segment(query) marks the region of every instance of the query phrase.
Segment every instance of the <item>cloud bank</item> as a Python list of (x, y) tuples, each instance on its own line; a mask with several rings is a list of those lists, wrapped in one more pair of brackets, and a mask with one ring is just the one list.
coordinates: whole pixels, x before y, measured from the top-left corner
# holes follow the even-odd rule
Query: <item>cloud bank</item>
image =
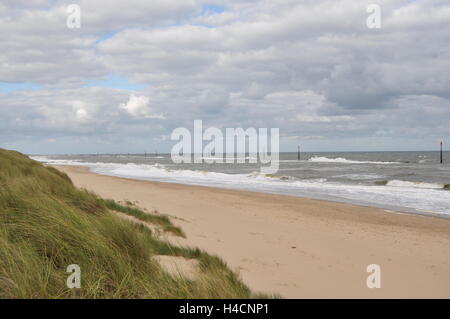
[[(156, 149), (169, 152), (172, 144), (168, 137), (174, 128), (182, 126), (190, 128), (194, 119), (202, 119), (205, 126), (228, 127), (280, 127), (282, 151), (295, 151), (297, 143), (310, 151), (434, 149), (438, 140), (448, 137), (450, 132), (450, 60), (450, 6), (447, 1), (378, 1), (382, 11), (382, 28), (369, 30), (366, 25), (368, 1), (334, 0), (227, 1), (217, 0), (120, 1), (116, 0), (33, 1), (9, 1), (0, 5), (0, 146), (31, 153), (140, 152)], [(79, 4), (82, 14), (81, 29), (66, 28), (67, 6), (73, 3)]]

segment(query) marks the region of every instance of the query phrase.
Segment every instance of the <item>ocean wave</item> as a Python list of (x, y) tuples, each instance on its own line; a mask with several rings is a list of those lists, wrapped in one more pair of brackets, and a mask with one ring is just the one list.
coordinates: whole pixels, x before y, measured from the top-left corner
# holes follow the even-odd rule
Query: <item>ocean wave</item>
[(271, 174), (267, 174), (258, 172), (254, 172), (246, 176), (251, 177), (268, 179), (277, 180), (283, 180), (283, 181), (295, 179), (294, 177), (290, 176), (283, 176)]
[(317, 156), (313, 157), (308, 160), (309, 162), (324, 163), (332, 163), (353, 164), (401, 164), (401, 162), (393, 162), (373, 161), (364, 161), (350, 160), (340, 157), (336, 158), (320, 157)]
[(340, 175), (336, 175), (332, 177), (335, 178), (344, 178), (354, 180), (362, 180), (379, 179), (384, 178), (386, 177), (382, 175), (372, 174), (344, 174)]
[(53, 165), (79, 165), (83, 163), (79, 161), (66, 160), (52, 159), (44, 156), (30, 156), (30, 159), (40, 162)]
[(43, 157), (34, 157), (34, 159), (57, 165), (78, 165), (87, 167), (95, 173), (112, 176), (177, 183), (259, 191), (325, 199), (341, 200), (377, 206), (390, 207), (400, 207), (418, 211), (445, 214), (450, 215), (450, 192), (442, 189), (450, 189), (450, 185), (393, 180), (387, 181), (376, 181), (374, 185), (348, 184), (328, 181), (324, 178), (308, 179), (301, 179), (293, 177), (264, 174), (258, 172), (242, 174), (231, 174), (207, 171), (178, 169), (160, 164), (110, 163), (98, 162), (92, 163), (70, 160), (54, 160)]
[(93, 172), (101, 174), (123, 177), (142, 178), (164, 180), (173, 180), (181, 182), (198, 180), (198, 181), (221, 182), (227, 183), (268, 181), (284, 181), (295, 178), (288, 176), (280, 176), (272, 174), (266, 174), (258, 172), (254, 172), (249, 174), (230, 174), (201, 170), (171, 169), (160, 163), (150, 164), (120, 163), (90, 162), (84, 162), (73, 160), (62, 160), (36, 156), (31, 158), (37, 161), (43, 162), (47, 164), (72, 166), (82, 166), (89, 167)]
[[(258, 157), (247, 156), (243, 157), (234, 156), (232, 157), (231, 157), (233, 161), (248, 161), (257, 161), (258, 159)], [(225, 162), (227, 161), (227, 157), (225, 156), (216, 156), (218, 157), (213, 156), (207, 157), (208, 156), (203, 156), (199, 158), (203, 160), (208, 160), (217, 161), (219, 160)]]
[(419, 182), (406, 181), (398, 180), (390, 180), (392, 181), (387, 181), (386, 186), (397, 187), (419, 188), (430, 189), (443, 189), (447, 186), (444, 184), (435, 183)]

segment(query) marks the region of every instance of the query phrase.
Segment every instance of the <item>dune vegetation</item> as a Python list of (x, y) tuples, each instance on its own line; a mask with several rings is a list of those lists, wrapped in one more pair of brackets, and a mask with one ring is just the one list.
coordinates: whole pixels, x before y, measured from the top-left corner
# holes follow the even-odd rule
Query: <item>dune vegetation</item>
[[(173, 235), (184, 236), (183, 232), (171, 223), (169, 218), (158, 214), (150, 214), (133, 207), (124, 206), (113, 201), (102, 199), (90, 192), (75, 187), (68, 176), (54, 168), (45, 166), (17, 152), (0, 149), (0, 298), (259, 298), (265, 296), (252, 293), (221, 259), (196, 249), (175, 246), (169, 243), (143, 225), (122, 219), (116, 214), (126, 214), (143, 221), (157, 225)], [(187, 279), (180, 275), (169, 274), (153, 257), (162, 255), (183, 257), (196, 260), (198, 269), (195, 279)], [(66, 282), (69, 275), (67, 267), (73, 264), (79, 265), (81, 272), (81, 288), (68, 288)]]

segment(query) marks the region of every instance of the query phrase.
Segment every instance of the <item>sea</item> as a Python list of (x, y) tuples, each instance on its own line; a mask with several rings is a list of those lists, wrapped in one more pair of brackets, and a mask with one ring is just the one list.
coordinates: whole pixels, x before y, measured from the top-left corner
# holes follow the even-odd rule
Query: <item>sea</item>
[(77, 165), (87, 167), (93, 172), (105, 175), (145, 180), (262, 192), (349, 203), (395, 211), (429, 215), (450, 218), (450, 152), (444, 152), (444, 163), (441, 165), (439, 152), (381, 152), (301, 153), (299, 161), (297, 153), (279, 153), (279, 171), (275, 174), (263, 174), (260, 169), (261, 163), (249, 163), (250, 159), (246, 153), (245, 163), (222, 164), (218, 163), (210, 164), (204, 163), (198, 164), (174, 163), (170, 154), (106, 154), (76, 155), (34, 155), (30, 157), (41, 162), (57, 165)]

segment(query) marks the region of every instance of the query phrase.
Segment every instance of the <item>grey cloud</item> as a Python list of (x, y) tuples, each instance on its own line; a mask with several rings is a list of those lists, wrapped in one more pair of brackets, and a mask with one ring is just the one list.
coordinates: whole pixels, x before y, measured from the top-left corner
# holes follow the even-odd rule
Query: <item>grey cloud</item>
[[(356, 136), (369, 139), (404, 138), (421, 136), (430, 139), (450, 133), (449, 122), (450, 62), (448, 35), (450, 31), (450, 6), (446, 1), (432, 0), (424, 2), (379, 1), (382, 8), (382, 29), (372, 31), (366, 27), (366, 6), (370, 1), (331, 0), (317, 1), (196, 1), (97, 1), (80, 1), (83, 17), (81, 30), (70, 30), (65, 27), (67, 1), (52, 1), (44, 9), (41, 1), (8, 3), (0, 7), (0, 35), (3, 41), (0, 56), (0, 82), (40, 82), (44, 87), (33, 91), (0, 93), (2, 132), (17, 139), (21, 135), (72, 139), (78, 134), (95, 138), (107, 135), (110, 139), (125, 140), (128, 135), (141, 144), (155, 139), (170, 145), (160, 137), (166, 136), (177, 126), (191, 126), (194, 119), (204, 119), (206, 124), (221, 127), (279, 127), (287, 145), (301, 137), (315, 141), (339, 138), (346, 141)], [(146, 88), (137, 91), (93, 88), (84, 87), (88, 81), (104, 78), (108, 74), (117, 74)], [(137, 108), (124, 108), (131, 94), (148, 99), (149, 103)], [(200, 15), (204, 4), (223, 5), (225, 12)], [(110, 33), (111, 37), (95, 43), (104, 33)], [(154, 118), (154, 114), (164, 114), (165, 119)]]

